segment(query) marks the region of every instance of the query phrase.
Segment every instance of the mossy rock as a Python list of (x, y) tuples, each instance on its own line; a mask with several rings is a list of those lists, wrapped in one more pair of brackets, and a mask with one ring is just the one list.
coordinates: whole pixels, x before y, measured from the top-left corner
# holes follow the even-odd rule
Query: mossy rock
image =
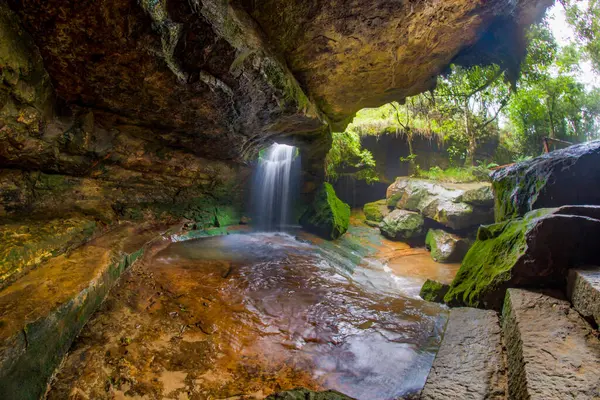
[(418, 213), (404, 210), (394, 210), (387, 216), (383, 220), (380, 227), (382, 234), (390, 239), (397, 240), (412, 240), (424, 236), (424, 219), (422, 215)]
[(501, 169), (492, 174), (492, 184), (495, 197), (495, 222), (505, 221), (512, 218), (523, 216), (530, 211), (535, 209), (568, 205), (600, 205), (600, 169), (596, 166), (600, 165), (600, 141), (593, 141), (549, 153), (539, 157)]
[(565, 287), (568, 268), (597, 261), (597, 237), (600, 237), (600, 219), (592, 218), (598, 215), (599, 207), (564, 207), (556, 209), (542, 209), (533, 211), (520, 218), (481, 227), (478, 232), (477, 239), (466, 255), (457, 274), (444, 298), (445, 302), (452, 306), (465, 306), (500, 310), (506, 289), (510, 287)]
[(445, 284), (432, 280), (428, 279), (423, 285), (419, 294), (422, 299), (427, 301), (440, 303), (443, 302), (445, 296), (449, 289), (449, 285)]
[(343, 235), (348, 229), (350, 214), (350, 206), (343, 202), (337, 197), (333, 188), (329, 183), (323, 183), (316, 195), (314, 200), (301, 217), (300, 224), (308, 231), (316, 234), (327, 239), (336, 239)]
[(339, 392), (332, 390), (325, 391), (321, 392), (317, 392), (313, 391), (303, 388), (297, 388), (292, 390), (291, 390), (274, 394), (267, 397), (266, 400), (353, 400), (353, 398), (347, 396)]
[(385, 200), (380, 200), (375, 202), (364, 204), (363, 211), (365, 215), (366, 220), (379, 223), (383, 221), (384, 217), (388, 215), (390, 211), (387, 205), (387, 201)]
[(430, 229), (427, 234), (426, 239), (426, 245), (431, 252), (431, 255), (434, 261), (442, 263), (452, 263), (462, 261), (468, 250), (470, 245), (468, 240), (459, 236), (440, 229)]

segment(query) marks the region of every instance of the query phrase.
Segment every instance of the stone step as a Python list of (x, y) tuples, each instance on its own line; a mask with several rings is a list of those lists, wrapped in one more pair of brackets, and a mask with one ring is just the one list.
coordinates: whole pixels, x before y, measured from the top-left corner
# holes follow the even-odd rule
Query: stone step
[(441, 346), (436, 356), (420, 398), (424, 400), (437, 400), (442, 399), (451, 400), (506, 399), (506, 371), (499, 319), (498, 315), (495, 311), (470, 308), (453, 308), (450, 313), (449, 319)]
[(584, 267), (586, 268), (571, 269), (569, 272), (567, 288), (567, 294), (574, 307), (582, 316), (590, 321), (595, 321), (596, 327), (600, 325), (600, 267), (596, 266)]
[(587, 322), (571, 306), (569, 302), (560, 298), (560, 294), (546, 294), (519, 289), (508, 289), (503, 310), (503, 331), (507, 354), (509, 399), (595, 399), (600, 397), (600, 342)]
[(0, 399), (39, 399), (46, 390), (48, 381), (78, 333), (101, 303), (124, 269), (133, 263), (143, 253), (144, 245), (169, 229), (165, 226), (139, 226), (126, 223), (70, 252), (54, 257), (0, 291)]

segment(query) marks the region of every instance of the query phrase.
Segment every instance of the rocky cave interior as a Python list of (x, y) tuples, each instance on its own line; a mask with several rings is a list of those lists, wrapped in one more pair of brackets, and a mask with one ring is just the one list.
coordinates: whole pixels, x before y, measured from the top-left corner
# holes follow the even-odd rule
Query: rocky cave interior
[[(0, 399), (172, 398), (177, 399), (551, 399), (600, 397), (600, 275), (595, 247), (600, 237), (600, 142), (581, 145), (496, 171), (491, 185), (441, 186), (401, 176), (377, 192), (359, 194), (369, 227), (355, 217), (325, 181), (323, 162), (331, 144), (331, 132), (345, 127), (360, 108), (378, 106), (431, 90), (451, 63), (464, 66), (498, 64), (515, 80), (526, 49), (526, 31), (553, 2), (548, 0), (440, 1), (412, 0), (343, 1), (323, 0), (105, 0), (96, 2), (0, 0)], [(314, 359), (277, 359), (278, 349), (298, 353), (298, 346), (269, 339), (268, 320), (261, 320), (264, 337), (258, 345), (250, 340), (247, 304), (265, 304), (264, 318), (281, 318), (264, 300), (273, 293), (262, 287), (241, 300), (231, 282), (253, 274), (238, 258), (228, 264), (219, 257), (247, 251), (259, 261), (266, 242), (270, 253), (287, 260), (286, 276), (271, 272), (291, 294), (302, 279), (323, 285), (309, 288), (317, 301), (333, 293), (356, 300), (355, 309), (387, 315), (348, 322), (357, 330), (355, 347), (377, 339), (368, 332), (386, 321), (397, 336), (378, 349), (388, 371), (370, 383), (357, 366), (353, 378), (315, 371)], [(247, 236), (251, 184), (262, 154), (273, 143), (296, 146), (301, 156), (297, 212), (305, 231), (289, 236)], [(410, 293), (378, 292), (294, 273), (293, 266), (312, 271), (311, 253), (321, 253), (369, 277), (372, 286), (382, 277), (360, 263), (409, 255), (418, 257), (399, 266), (419, 277), (409, 281)], [(322, 319), (311, 323), (335, 326), (335, 334), (302, 338), (304, 343), (340, 362), (334, 348), (349, 345), (338, 337), (347, 327)], [(328, 306), (340, 308), (341, 320), (354, 311), (345, 301), (332, 299)], [(423, 247), (428, 227), (427, 246), (449, 265), (438, 267)], [(277, 297), (283, 313), (297, 313), (300, 306)], [(193, 261), (211, 254), (195, 269), (182, 262), (181, 253)], [(453, 234), (470, 231), (469, 243), (452, 239)], [(443, 253), (449, 239), (461, 255)], [(316, 302), (294, 317), (307, 319)], [(420, 246), (393, 244), (419, 238)], [(294, 328), (278, 326), (281, 336)], [(360, 273), (344, 279), (360, 281)]]

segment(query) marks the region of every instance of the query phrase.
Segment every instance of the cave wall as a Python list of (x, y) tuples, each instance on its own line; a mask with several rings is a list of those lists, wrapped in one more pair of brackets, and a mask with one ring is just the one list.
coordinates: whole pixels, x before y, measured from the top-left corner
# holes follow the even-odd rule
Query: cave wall
[(25, 215), (75, 211), (89, 213), (105, 221), (142, 216), (145, 210), (210, 221), (220, 206), (241, 209), (252, 163), (260, 149), (276, 140), (301, 147), (306, 195), (324, 178), (323, 159), (331, 144), (330, 127), (343, 126), (358, 108), (377, 105), (428, 90), (451, 61), (463, 64), (497, 62), (512, 71), (523, 56), (524, 29), (542, 15), (550, 0), (438, 1), (397, 1), (271, 0), (259, 3), (252, 0), (105, 0), (89, 2), (70, 0), (3, 0), (0, 4), (0, 157), (0, 217), (15, 218)]

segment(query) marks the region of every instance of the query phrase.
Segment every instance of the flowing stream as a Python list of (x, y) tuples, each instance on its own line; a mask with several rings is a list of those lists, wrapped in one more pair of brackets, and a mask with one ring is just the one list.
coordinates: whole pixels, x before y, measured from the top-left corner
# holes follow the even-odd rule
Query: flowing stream
[(298, 149), (292, 146), (276, 143), (264, 151), (260, 158), (254, 178), (252, 194), (254, 226), (263, 231), (285, 230), (291, 223), (291, 209), (297, 193), (300, 167), (300, 157), (298, 153)]
[(148, 255), (130, 271), (81, 333), (57, 377), (47, 399), (61, 399), (76, 391), (92, 398), (109, 398), (230, 399), (262, 399), (272, 393), (301, 386), (316, 390), (335, 389), (359, 400), (393, 400), (410, 397), (422, 388), (440, 341), (440, 336), (448, 314), (442, 306), (420, 300), (416, 294), (423, 277), (397, 274), (415, 263), (432, 278), (444, 277), (449, 267), (434, 263), (425, 249), (413, 249), (398, 242), (385, 242), (373, 228), (353, 228), (339, 241), (327, 242), (302, 232), (295, 234), (266, 232), (233, 234), (173, 243)]

